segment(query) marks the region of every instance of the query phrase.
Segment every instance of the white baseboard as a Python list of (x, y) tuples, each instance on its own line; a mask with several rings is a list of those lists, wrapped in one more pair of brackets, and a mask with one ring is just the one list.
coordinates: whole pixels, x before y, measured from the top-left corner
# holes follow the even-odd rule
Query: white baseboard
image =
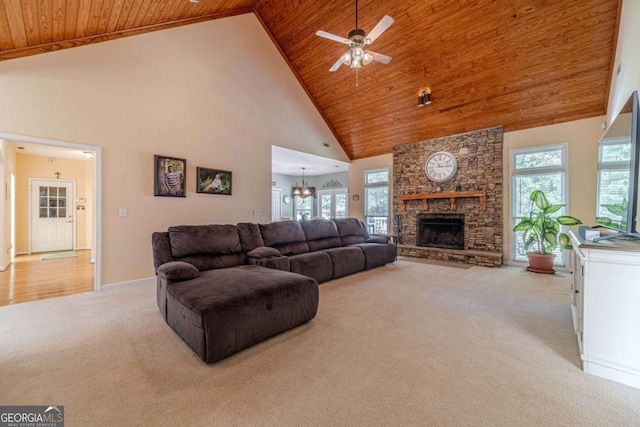
[(119, 282), (108, 284), (103, 284), (102, 288), (103, 292), (106, 288), (111, 288), (125, 286), (139, 285), (152, 284), (156, 284), (156, 276), (146, 278), (138, 279), (127, 281)]
[(78, 247), (74, 250), (91, 250), (91, 247)]

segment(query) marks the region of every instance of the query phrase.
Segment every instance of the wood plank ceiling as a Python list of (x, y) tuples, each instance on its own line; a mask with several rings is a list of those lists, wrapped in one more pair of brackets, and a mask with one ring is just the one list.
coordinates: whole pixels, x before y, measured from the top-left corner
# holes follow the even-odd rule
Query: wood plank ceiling
[[(199, 4), (185, 0), (0, 0), (0, 61), (129, 36), (166, 28), (251, 12), (255, 13), (351, 159), (356, 159), (392, 152), (392, 146), (499, 125), (510, 131), (575, 120), (605, 114), (619, 22), (621, 0), (359, 0), (358, 25), (368, 33), (384, 15), (391, 15), (396, 22), (371, 45), (371, 50), (394, 57), (388, 65), (372, 63), (359, 70), (357, 77), (353, 70), (343, 65), (335, 74), (327, 71), (346, 49), (345, 45), (315, 36), (319, 29), (344, 37), (355, 27), (355, 2), (351, 0), (200, 0)], [(422, 108), (417, 107), (419, 91), (424, 89), (432, 91), (432, 103)]]

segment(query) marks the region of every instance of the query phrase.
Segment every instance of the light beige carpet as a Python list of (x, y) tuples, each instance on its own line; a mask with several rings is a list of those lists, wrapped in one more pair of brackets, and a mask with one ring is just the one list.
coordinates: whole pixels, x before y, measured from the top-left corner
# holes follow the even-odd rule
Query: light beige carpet
[(317, 425), (360, 426), (406, 425), (427, 426), (631, 426), (640, 424), (640, 390), (583, 373), (570, 318), (568, 277), (529, 274), (515, 268), (494, 269), (478, 267), (464, 269), (399, 260), (394, 264), (321, 285), (319, 313), (314, 321), (211, 366), (204, 365), (163, 321), (155, 305), (155, 283), (112, 287), (100, 292), (0, 307), (0, 404), (65, 405), (66, 426), (163, 426), (262, 425), (285, 426)]

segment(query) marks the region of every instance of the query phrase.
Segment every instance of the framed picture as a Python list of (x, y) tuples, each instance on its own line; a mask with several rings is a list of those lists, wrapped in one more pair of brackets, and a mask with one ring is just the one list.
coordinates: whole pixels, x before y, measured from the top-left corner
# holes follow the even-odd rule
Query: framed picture
[(186, 197), (186, 160), (177, 158), (155, 155), (154, 158), (155, 162), (154, 173), (154, 196), (179, 197)]
[(232, 172), (228, 171), (213, 169), (197, 167), (197, 193), (217, 194), (226, 195), (232, 195)]

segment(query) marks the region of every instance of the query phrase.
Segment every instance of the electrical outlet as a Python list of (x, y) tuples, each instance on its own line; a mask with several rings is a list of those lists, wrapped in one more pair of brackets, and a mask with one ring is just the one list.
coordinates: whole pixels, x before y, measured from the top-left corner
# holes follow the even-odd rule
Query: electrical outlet
[(253, 215), (256, 216), (261, 216), (261, 210), (259, 209), (254, 209), (253, 211)]

